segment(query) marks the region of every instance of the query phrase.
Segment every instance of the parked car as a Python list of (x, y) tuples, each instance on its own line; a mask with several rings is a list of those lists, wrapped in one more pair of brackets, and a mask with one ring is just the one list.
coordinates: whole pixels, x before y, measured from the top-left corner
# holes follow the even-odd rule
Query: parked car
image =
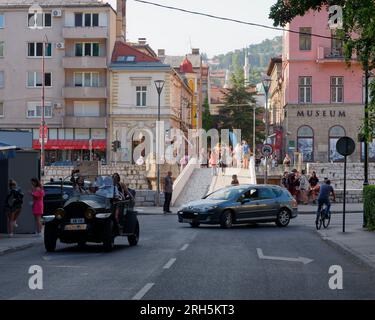
[[(103, 243), (104, 251), (111, 251), (114, 247), (114, 241), (117, 236), (126, 236), (130, 245), (135, 246), (138, 242), (140, 229), (136, 211), (134, 211), (135, 195), (119, 200), (116, 198), (118, 193), (113, 185), (112, 178), (108, 176), (95, 179), (98, 183), (98, 189), (95, 193), (89, 194), (84, 193), (80, 194), (75, 193), (63, 206), (56, 209), (53, 214), (43, 216), (45, 223), (44, 238), (44, 242), (47, 252), (51, 252), (55, 251), (57, 240), (64, 243), (76, 243), (81, 246), (88, 242)], [(120, 214), (119, 224), (116, 220), (115, 215), (116, 204), (123, 204)]]
[(197, 201), (193, 201), (188, 203), (178, 210), (178, 221), (181, 223), (188, 223), (193, 227), (197, 227), (201, 224), (219, 224), (223, 228), (230, 228), (234, 224), (275, 222), (280, 227), (286, 227), (289, 223), (291, 219), (297, 217), (298, 212), (297, 203), (288, 190), (275, 185), (242, 185), (238, 186), (232, 186), (223, 188), (212, 193)]

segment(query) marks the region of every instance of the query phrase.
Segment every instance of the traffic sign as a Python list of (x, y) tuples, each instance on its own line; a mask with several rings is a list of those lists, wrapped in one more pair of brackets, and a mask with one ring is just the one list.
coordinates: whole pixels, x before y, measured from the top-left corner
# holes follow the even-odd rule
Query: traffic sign
[(48, 130), (47, 125), (44, 125), (44, 130), (42, 130), (43, 125), (40, 125), (39, 130), (39, 142), (41, 145), (42, 139), (43, 136), (44, 138), (44, 143), (46, 144), (48, 140)]
[(354, 153), (355, 149), (355, 144), (354, 140), (349, 137), (343, 137), (339, 139), (336, 144), (336, 148), (338, 153), (343, 156), (348, 156)]
[(268, 157), (273, 154), (273, 149), (272, 145), (268, 144), (264, 144), (261, 149), (261, 152), (263, 156)]

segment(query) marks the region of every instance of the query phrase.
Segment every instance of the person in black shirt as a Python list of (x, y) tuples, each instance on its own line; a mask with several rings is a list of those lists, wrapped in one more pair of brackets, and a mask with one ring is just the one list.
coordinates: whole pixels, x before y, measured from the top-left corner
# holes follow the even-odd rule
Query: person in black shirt
[(22, 209), (23, 202), (23, 198), (24, 194), (22, 193), (21, 189), (17, 187), (17, 185), (16, 181), (10, 179), (9, 184), (9, 190), (6, 199), (5, 208), (7, 213), (8, 221), (8, 233), (9, 237), (13, 237), (14, 233), (14, 227), (18, 226), (16, 221), (20, 214)]
[(311, 200), (314, 202), (312, 203), (316, 203), (316, 199), (319, 193), (320, 189), (319, 180), (317, 176), (315, 171), (313, 171), (311, 176), (309, 179), (310, 188), (310, 192)]

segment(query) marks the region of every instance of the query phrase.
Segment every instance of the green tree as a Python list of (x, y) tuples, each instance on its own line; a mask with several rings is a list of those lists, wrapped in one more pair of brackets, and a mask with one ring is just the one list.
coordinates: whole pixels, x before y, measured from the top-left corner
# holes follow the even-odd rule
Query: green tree
[(214, 124), (214, 118), (211, 114), (209, 108), (209, 103), (208, 98), (207, 96), (203, 105), (202, 120), (202, 125), (203, 129), (207, 131), (213, 128)]
[[(302, 16), (309, 10), (327, 10), (327, 6), (334, 5), (340, 5), (343, 9), (343, 29), (338, 31), (335, 36), (343, 41), (345, 59), (349, 65), (354, 51), (357, 53), (363, 69), (366, 75), (371, 70), (375, 68), (375, 1), (371, 0), (292, 0), (286, 1), (282, 0), (278, 0), (271, 8), (269, 17), (274, 20), (274, 26), (284, 26), (291, 21), (297, 16)], [(367, 141), (372, 141), (375, 131), (375, 83), (370, 84), (370, 95), (372, 98), (365, 111), (369, 116), (369, 120), (363, 122), (361, 132)]]
[[(242, 72), (239, 71), (232, 74), (231, 81), (231, 88), (222, 93), (225, 95), (224, 100), (225, 102), (223, 106), (219, 107), (219, 113), (217, 119), (217, 123), (218, 129), (228, 129), (232, 130), (237, 129), (241, 129), (241, 137), (251, 143), (253, 136), (253, 108), (256, 104), (254, 97), (254, 93), (248, 91), (244, 84), (244, 76)], [(256, 120), (256, 142), (259, 143), (264, 139), (264, 135), (263, 124), (261, 120)], [(256, 113), (258, 114), (262, 112), (258, 107)]]

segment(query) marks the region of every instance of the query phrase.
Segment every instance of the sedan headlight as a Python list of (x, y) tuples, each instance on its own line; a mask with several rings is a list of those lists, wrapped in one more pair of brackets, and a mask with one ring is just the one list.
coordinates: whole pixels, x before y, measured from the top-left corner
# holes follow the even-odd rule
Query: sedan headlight
[(55, 212), (54, 214), (56, 219), (60, 220), (64, 218), (65, 214), (65, 210), (62, 208), (58, 208)]
[(203, 212), (210, 211), (215, 209), (219, 206), (205, 206), (198, 209), (200, 210), (198, 211)]
[(91, 208), (87, 208), (84, 214), (84, 215), (86, 219), (90, 219), (94, 218), (95, 214), (95, 210)]

